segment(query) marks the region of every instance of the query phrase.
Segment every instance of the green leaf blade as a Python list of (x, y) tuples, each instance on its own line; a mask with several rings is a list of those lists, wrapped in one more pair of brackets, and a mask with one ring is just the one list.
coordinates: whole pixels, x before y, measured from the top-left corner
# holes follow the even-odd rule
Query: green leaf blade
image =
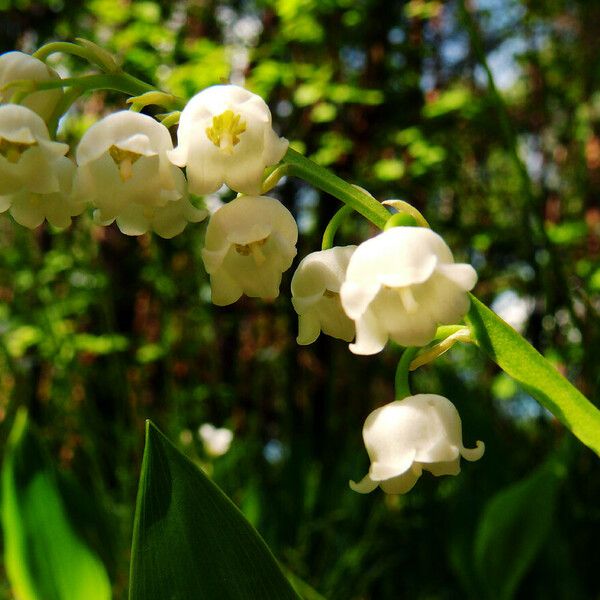
[(479, 300), (471, 294), (471, 307), (467, 317), (467, 322), (480, 348), (510, 376), (522, 386), (525, 390), (569, 429), (582, 442), (600, 456), (600, 410), (594, 405), (565, 378), (554, 369), (552, 365), (519, 334)]
[(134, 527), (129, 600), (182, 600), (192, 598), (208, 598), (282, 600), (298, 598), (284, 576), (267, 546), (231, 501), (194, 465), (173, 446), (152, 424), (148, 422), (145, 448)]
[(6, 570), (15, 595), (22, 600), (108, 600), (112, 597), (110, 582), (104, 566), (96, 554), (81, 540), (70, 521), (57, 481), (38, 441), (28, 425), (26, 412), (19, 413), (8, 441), (7, 450), (2, 469), (2, 522), (4, 534)]
[(499, 600), (510, 600), (514, 595), (520, 583), (530, 568), (546, 540), (551, 530), (556, 509), (559, 486), (565, 474), (565, 469), (560, 456), (552, 456), (548, 461), (526, 478), (499, 491), (487, 504), (480, 519), (474, 542), (474, 566), (487, 597)]

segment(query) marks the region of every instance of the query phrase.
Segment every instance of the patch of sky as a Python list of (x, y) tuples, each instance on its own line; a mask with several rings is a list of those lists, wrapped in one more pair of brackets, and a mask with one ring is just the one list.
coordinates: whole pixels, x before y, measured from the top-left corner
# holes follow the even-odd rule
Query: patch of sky
[(497, 401), (496, 404), (499, 412), (518, 422), (524, 422), (536, 420), (542, 418), (549, 420), (554, 419), (553, 415), (536, 401), (524, 392), (519, 391), (512, 399), (503, 401)]
[(349, 72), (353, 72), (358, 73), (363, 71), (366, 65), (366, 54), (362, 49), (345, 46), (340, 49), (339, 53), (340, 59), (345, 70)]
[(539, 137), (531, 135), (521, 136), (519, 140), (519, 152), (524, 162), (531, 179), (536, 182), (540, 182), (544, 174), (544, 158), (543, 153), (540, 147)]
[(404, 41), (406, 36), (404, 30), (399, 27), (394, 27), (389, 30), (387, 37), (390, 44), (396, 45), (400, 44)]
[(527, 322), (535, 307), (535, 300), (531, 297), (527, 296), (523, 297), (519, 296), (515, 290), (510, 289), (502, 292), (496, 296), (491, 305), (492, 310), (515, 329), (520, 332), (524, 331)]
[(279, 440), (275, 439), (271, 439), (263, 448), (263, 455), (267, 462), (272, 465), (275, 465), (279, 463), (283, 460), (285, 454), (285, 450), (283, 444)]
[(307, 186), (302, 186), (296, 194), (296, 205), (297, 213), (296, 218), (300, 233), (307, 234), (314, 230), (316, 223), (316, 218), (315, 209), (318, 203), (319, 197), (319, 193), (315, 190)]

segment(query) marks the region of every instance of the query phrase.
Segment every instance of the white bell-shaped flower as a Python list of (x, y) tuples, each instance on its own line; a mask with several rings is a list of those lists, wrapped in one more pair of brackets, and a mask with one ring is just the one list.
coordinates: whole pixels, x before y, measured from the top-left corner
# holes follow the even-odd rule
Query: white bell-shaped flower
[(53, 226), (64, 227), (70, 225), (71, 217), (81, 213), (85, 207), (84, 203), (75, 199), (71, 193), (75, 167), (71, 160), (64, 156), (68, 150), (68, 145), (56, 142), (50, 140), (46, 124), (38, 114), (26, 107), (12, 104), (0, 105), (0, 213), (10, 209), (12, 216), (18, 223), (31, 228), (38, 227), (46, 218)]
[(348, 263), (357, 246), (333, 247), (333, 248), (308, 254), (300, 263), (291, 281), (292, 303), (299, 317), (299, 331), (296, 342), (302, 345), (310, 344), (317, 339), (321, 331), (330, 336), (350, 342), (354, 338), (355, 332), (354, 322), (346, 315), (342, 308), (339, 294), (341, 285), (344, 280)]
[(292, 215), (278, 200), (263, 196), (240, 196), (219, 208), (211, 217), (206, 230), (205, 244), (202, 255), (206, 270), (210, 275), (213, 304), (224, 306), (238, 300), (243, 295), (272, 299), (278, 296), (282, 273), (290, 267), (295, 256), (298, 233), (297, 225)]
[(262, 98), (237, 85), (217, 85), (206, 89), (194, 96), (187, 104), (181, 114), (178, 130), (178, 146), (168, 154), (172, 162), (181, 167), (185, 167), (191, 193), (208, 194), (219, 189), (224, 183), (237, 192), (253, 195), (260, 194), (264, 169), (279, 162), (287, 150), (288, 141), (278, 136), (273, 129), (270, 110)]
[[(7, 85), (14, 81), (29, 80), (40, 82), (60, 79), (58, 73), (40, 60), (28, 54), (17, 51), (12, 51), (0, 55), (0, 103), (9, 103), (13, 95), (19, 88)], [(62, 88), (48, 90), (42, 90), (28, 94), (21, 103), (38, 114), (47, 122), (63, 95)]]
[(189, 222), (198, 222), (207, 216), (206, 211), (194, 208), (189, 201), (184, 174), (168, 161), (166, 152), (173, 147), (169, 131), (166, 127), (149, 116), (130, 111), (120, 111), (103, 118), (87, 130), (78, 146), (76, 156), (79, 166), (77, 184), (77, 193), (91, 201), (95, 208), (94, 218), (99, 224), (108, 225), (115, 220), (121, 231), (128, 235), (140, 235), (151, 230), (163, 237), (169, 238), (181, 232)]
[(351, 489), (361, 493), (369, 493), (379, 486), (388, 494), (404, 494), (414, 486), (424, 469), (436, 476), (459, 474), (461, 456), (471, 462), (481, 458), (485, 449), (484, 442), (478, 441), (475, 448), (469, 450), (463, 446), (461, 419), (455, 407), (447, 398), (432, 394), (419, 394), (395, 401), (375, 410), (367, 417), (363, 429), (363, 438), (371, 463), (368, 474), (358, 483), (350, 482)]
[(204, 450), (210, 457), (215, 458), (224, 455), (229, 451), (234, 435), (230, 429), (224, 428), (218, 428), (210, 423), (203, 423), (198, 430), (198, 434), (203, 444)]
[(477, 275), (473, 267), (467, 264), (455, 264), (450, 250), (442, 238), (430, 229), (417, 227), (393, 227), (359, 245), (350, 260), (344, 282), (340, 291), (342, 305), (346, 313), (356, 323), (356, 342), (349, 347), (353, 353), (367, 355), (382, 351), (389, 337), (402, 346), (423, 346), (433, 339), (438, 325), (457, 323), (469, 309), (469, 299), (466, 292), (473, 288), (477, 280)]

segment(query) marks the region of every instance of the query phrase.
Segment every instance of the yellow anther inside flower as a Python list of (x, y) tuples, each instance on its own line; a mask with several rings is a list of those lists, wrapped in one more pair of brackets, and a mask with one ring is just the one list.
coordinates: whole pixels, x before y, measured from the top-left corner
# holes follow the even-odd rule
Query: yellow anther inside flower
[(225, 153), (229, 155), (233, 153), (234, 146), (238, 144), (240, 140), (240, 135), (246, 131), (246, 122), (241, 119), (241, 115), (237, 114), (230, 110), (227, 110), (220, 115), (213, 117), (212, 126), (206, 129), (206, 135), (212, 143)]
[(109, 149), (110, 156), (118, 167), (120, 176), (124, 182), (129, 180), (132, 176), (132, 166), (142, 155), (128, 150), (124, 150), (114, 145), (112, 145)]
[(20, 159), (23, 152), (36, 145), (36, 142), (29, 143), (13, 142), (6, 139), (0, 138), (0, 154), (6, 158), (10, 163), (17, 163)]
[(334, 298), (339, 297), (339, 293), (334, 292), (328, 289), (326, 289), (323, 295), (324, 297), (329, 298)]
[(265, 245), (269, 237), (247, 244), (235, 244), (235, 249), (237, 253), (243, 256), (247, 256), (252, 255), (257, 266), (262, 265), (266, 260), (265, 256), (261, 249), (261, 247)]

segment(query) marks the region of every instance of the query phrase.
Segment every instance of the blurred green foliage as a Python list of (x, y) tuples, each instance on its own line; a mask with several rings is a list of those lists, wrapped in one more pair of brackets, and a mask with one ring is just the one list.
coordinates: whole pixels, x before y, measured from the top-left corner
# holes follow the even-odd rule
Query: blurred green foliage
[[(213, 308), (200, 256), (204, 226), (191, 226), (176, 239), (126, 238), (113, 228), (99, 229), (82, 217), (68, 231), (26, 230), (0, 216), (0, 441), (4, 445), (19, 406), (27, 407), (57, 468), (94, 496), (95, 504), (78, 503), (88, 522), (87, 540), (107, 565), (116, 599), (126, 598), (133, 509), (142, 453), (144, 420), (151, 417), (191, 459), (204, 466), (262, 534), (284, 567), (329, 599), (448, 599), (460, 597), (591, 598), (598, 596), (596, 545), (600, 525), (598, 457), (576, 443), (559, 458), (564, 471), (557, 485), (542, 483), (543, 464), (562, 444), (566, 435), (552, 418), (472, 347), (457, 349), (415, 374), (414, 390), (447, 394), (461, 412), (466, 445), (483, 438), (487, 446), (485, 457), (455, 478), (423, 478), (409, 495), (397, 498), (351, 494), (346, 481), (363, 473), (368, 462), (359, 431), (370, 410), (391, 400), (397, 348), (371, 358), (352, 356), (342, 342), (323, 338), (308, 348), (295, 346), (296, 319), (289, 301), (289, 272), (284, 278), (280, 299), (271, 303), (245, 299), (225, 309)], [(459, 260), (472, 261), (481, 278), (475, 294), (521, 326), (525, 336), (591, 399), (599, 402), (600, 283), (600, 5), (585, 0), (536, 2), (485, 0), (473, 14), (516, 136), (518, 165), (457, 2), (362, 0), (184, 0), (180, 2), (123, 0), (0, 0), (0, 52), (16, 48), (31, 51), (48, 40), (87, 37), (116, 54), (126, 70), (182, 97), (224, 80), (242, 83), (268, 99), (279, 131), (315, 160), (382, 199), (401, 198), (412, 202), (449, 242)], [(296, 181), (286, 180), (275, 191), (297, 218), (301, 228), (298, 259), (319, 246), (322, 231), (339, 203)], [(61, 125), (59, 135), (73, 145), (90, 124), (107, 112), (124, 107), (124, 98), (114, 93), (96, 93), (78, 102)], [(233, 428), (235, 437), (229, 453), (210, 461), (196, 432), (207, 421)], [(357, 218), (350, 218), (338, 234), (338, 243), (356, 243), (373, 232)], [(84, 72), (88, 68), (72, 56), (51, 58), (63, 74)], [(528, 518), (532, 495), (539, 501), (538, 484), (551, 498), (552, 508)], [(490, 591), (489, 585), (505, 577), (512, 585)], [(0, 597), (11, 598), (9, 584), (0, 584)]]

